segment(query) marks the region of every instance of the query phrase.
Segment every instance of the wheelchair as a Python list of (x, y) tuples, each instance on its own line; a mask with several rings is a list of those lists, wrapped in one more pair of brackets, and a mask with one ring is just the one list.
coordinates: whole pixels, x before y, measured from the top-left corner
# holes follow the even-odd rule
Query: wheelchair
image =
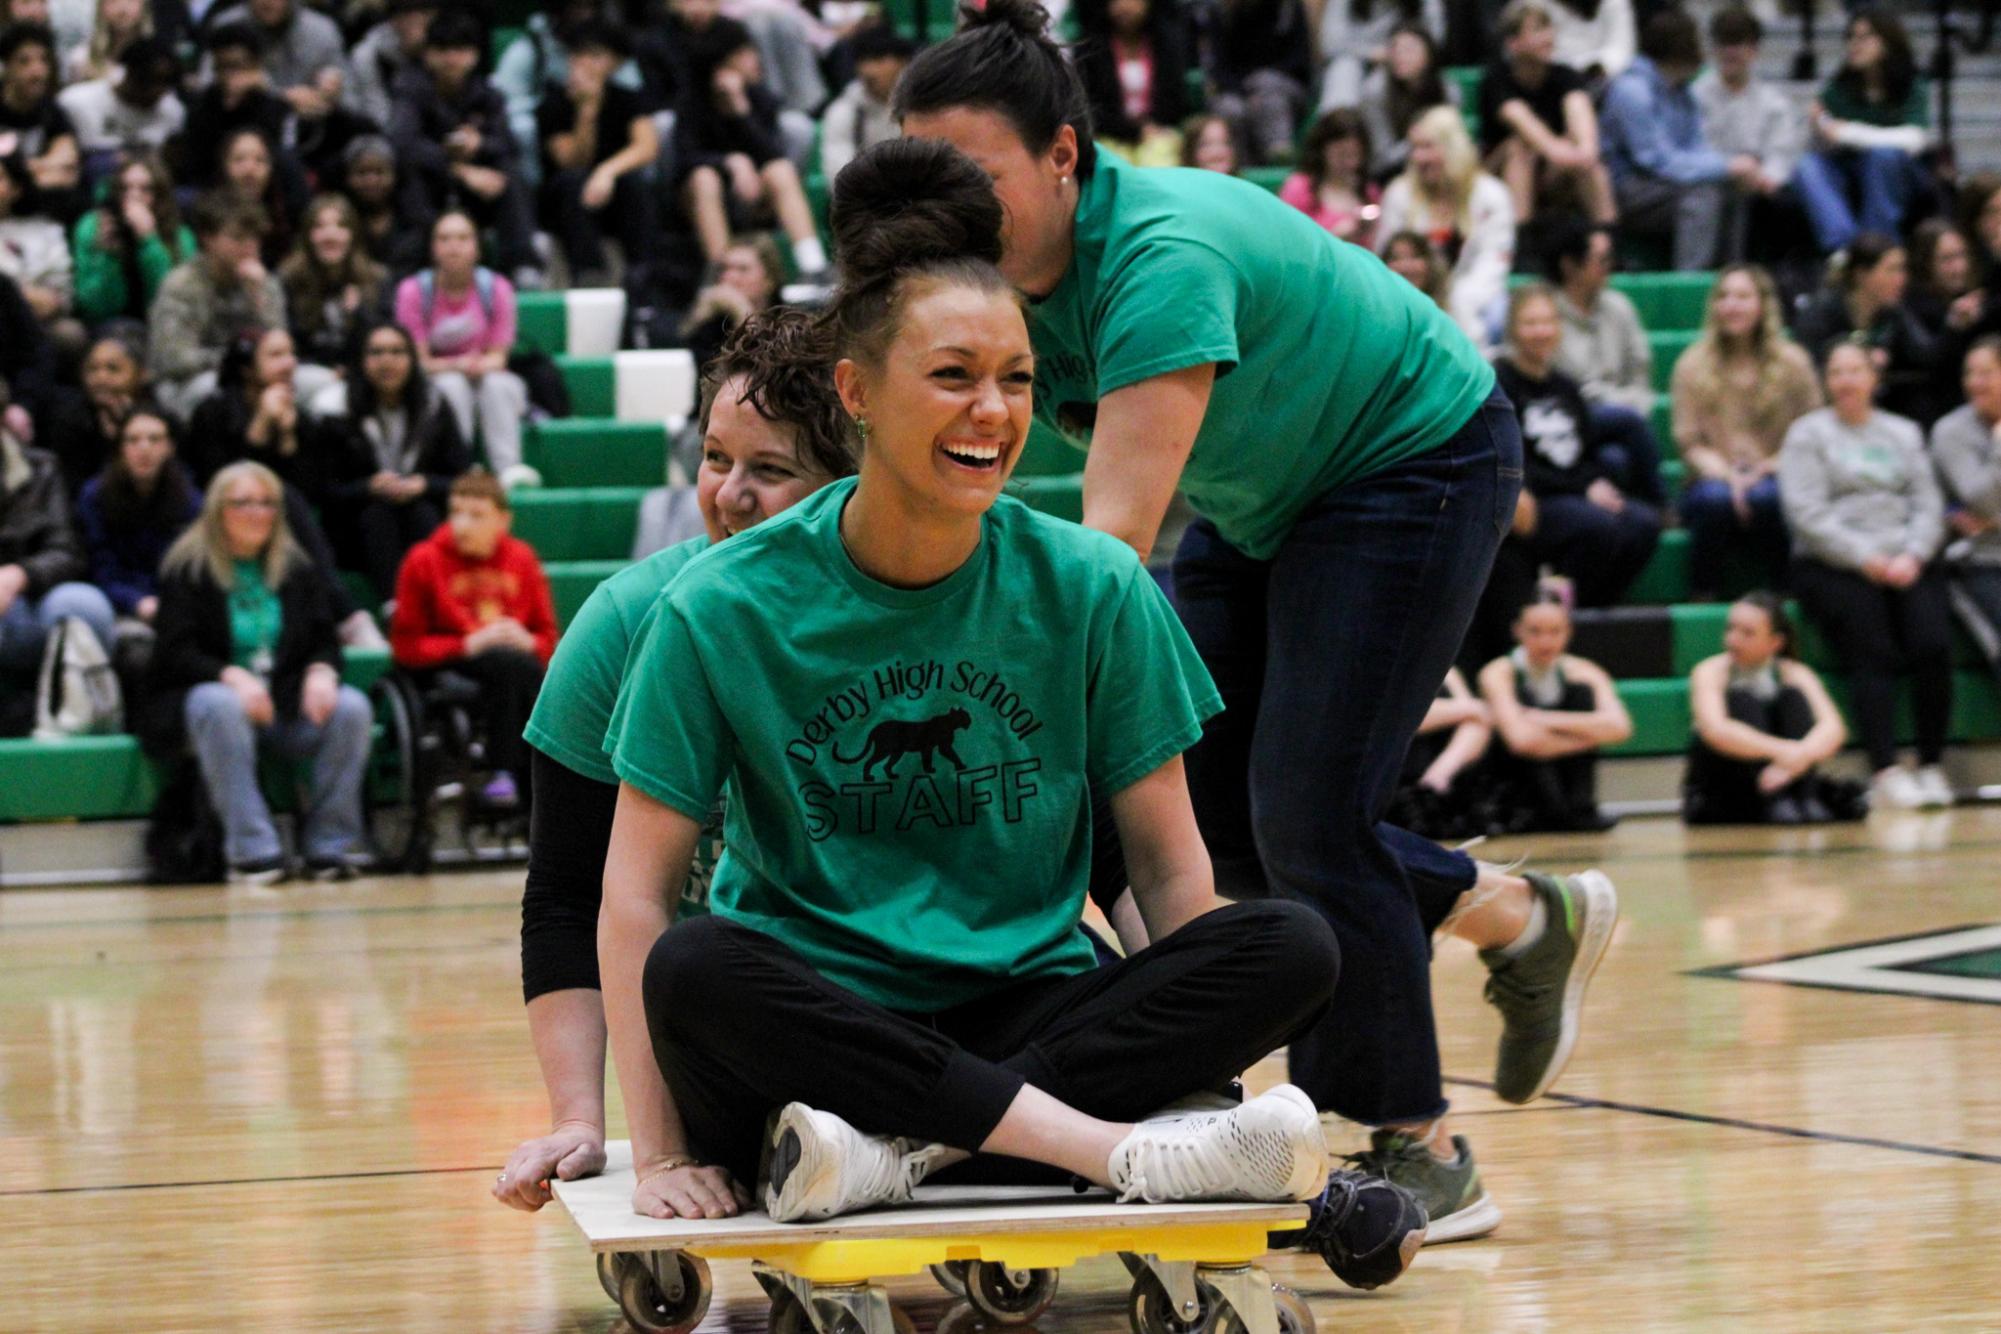
[[(486, 747), (477, 712), (481, 689), (475, 680), (446, 668), (419, 675), (394, 667), (377, 681), (370, 691), (384, 739), (374, 752), (369, 785), (370, 834), (384, 868), (421, 875), (440, 862), (464, 864), (526, 859), (529, 821), (526, 802), (502, 809), (488, 804), (480, 797)], [(455, 844), (441, 853), (440, 842)]]

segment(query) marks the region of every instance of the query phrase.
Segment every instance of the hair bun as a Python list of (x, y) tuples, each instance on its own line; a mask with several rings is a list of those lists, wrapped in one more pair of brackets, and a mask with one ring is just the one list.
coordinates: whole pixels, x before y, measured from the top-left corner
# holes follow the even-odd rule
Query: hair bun
[(961, 30), (992, 26), (1007, 27), (1033, 40), (1048, 40), (1051, 19), (1048, 10), (1035, 0), (969, 0), (959, 7)]
[(835, 181), (829, 219), (837, 260), (848, 285), (860, 286), (936, 260), (971, 258), (998, 265), (1001, 255), (1002, 209), (986, 173), (967, 156), (944, 141), (900, 138), (873, 145), (842, 169)]

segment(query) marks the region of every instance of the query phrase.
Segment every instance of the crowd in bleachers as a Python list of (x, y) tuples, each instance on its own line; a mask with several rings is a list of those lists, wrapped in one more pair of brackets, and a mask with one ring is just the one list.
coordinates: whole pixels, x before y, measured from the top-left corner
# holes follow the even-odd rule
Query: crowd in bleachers
[[(218, 662), (257, 681), (197, 695), (295, 747), (325, 745), (339, 705), (304, 665), (389, 639), (406, 668), (435, 669), (442, 635), (477, 657), (503, 734), (554, 634), (526, 547), (467, 535), (460, 508), (508, 509), (501, 486), (453, 487), (478, 461), (506, 487), (534, 483), (523, 434), (566, 409), (564, 379), (520, 338), (520, 294), (548, 286), (625, 288), (625, 347), (686, 346), (704, 360), (749, 312), (833, 280), (817, 221), (831, 177), (866, 146), (896, 133), (890, 94), (922, 34), (876, 4), (809, 0), (569, 0), (530, 15), (483, 0), (0, 0), (0, 735), (33, 728), (51, 632), (74, 617), (133, 672), (151, 647), (153, 682), (229, 685)], [(1792, 592), (1833, 649), (1884, 803), (1938, 800), (1956, 616), (2001, 663), (2001, 179), (1941, 172), (1927, 86), (1893, 8), (1850, 15), (1842, 67), (1804, 102), (1760, 73), (1761, 23), (1739, 5), (1681, 9), (1631, 0), (1074, 0), (1065, 18), (1102, 146), (1134, 161), (1250, 175), (1426, 292), (1491, 354), (1529, 444), (1527, 482), (1482, 612), (1435, 730), (1455, 741), (1411, 772), (1434, 795), (1447, 791), (1478, 725), (1496, 730), (1495, 755), (1590, 751), (1619, 732), (1590, 666), (1521, 644), (1555, 575), (1581, 609), (1617, 605), (1672, 527), (1688, 530), (1690, 595), (1700, 602), (1755, 586)], [(1718, 267), (1695, 339), (1666, 370), (1616, 271)], [(1738, 678), (1779, 681), (1770, 660), (1729, 668), (1728, 693), (1696, 691), (1697, 750), (1746, 760)], [(1516, 779), (1560, 824), (1598, 818), (1573, 764), (1561, 779)], [(436, 596), (439, 563), (497, 561), (505, 594)], [(243, 862), (269, 860), (240, 785), (216, 799)], [(1912, 680), (1919, 768), (1897, 766), (1892, 711), (1899, 677)], [(261, 617), (311, 604), (311, 641), (256, 643)], [(263, 539), (230, 540), (232, 507), (271, 512)], [(488, 790), (512, 802), (519, 760), (503, 742)], [(197, 648), (175, 582), (205, 582)], [(1826, 719), (1788, 702), (1787, 727), (1826, 740)], [(194, 706), (179, 702), (160, 744), (178, 746)], [(1781, 812), (1824, 807), (1785, 785)], [(136, 702), (126, 721), (144, 732), (161, 714)], [(1764, 632), (1789, 640), (1777, 601)]]

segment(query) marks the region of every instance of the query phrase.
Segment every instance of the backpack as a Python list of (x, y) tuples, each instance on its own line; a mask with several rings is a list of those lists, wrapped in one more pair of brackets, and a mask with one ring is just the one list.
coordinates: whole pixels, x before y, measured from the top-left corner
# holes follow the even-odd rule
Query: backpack
[[(496, 274), (483, 265), (476, 266), (474, 286), (485, 317), (491, 322), (494, 310)], [(416, 275), (420, 296), (422, 321), (427, 328), (431, 324), (436, 295), (436, 270), (427, 267)]]
[(47, 640), (38, 681), (34, 737), (39, 741), (123, 731), (123, 696), (108, 652), (86, 622), (74, 616), (61, 619)]
[(159, 884), (220, 882), (226, 875), (223, 827), (212, 806), (199, 766), (191, 755), (184, 754), (175, 760), (161, 785), (150, 815), (144, 840), (149, 882)]

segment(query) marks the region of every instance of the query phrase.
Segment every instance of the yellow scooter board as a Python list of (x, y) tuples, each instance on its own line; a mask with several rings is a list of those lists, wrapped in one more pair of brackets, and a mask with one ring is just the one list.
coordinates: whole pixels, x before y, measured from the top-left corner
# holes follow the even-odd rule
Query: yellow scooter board
[(912, 1204), (809, 1223), (778, 1224), (759, 1211), (719, 1220), (653, 1219), (634, 1214), (630, 1203), (635, 1184), (628, 1141), (608, 1142), (606, 1170), (592, 1179), (554, 1183), (554, 1190), (596, 1254), (600, 1281), (634, 1327), (649, 1334), (686, 1334), (702, 1321), (711, 1300), (710, 1261), (745, 1259), (772, 1300), (772, 1334), (909, 1334), (913, 1325), (872, 1279), (930, 1271), (946, 1289), (965, 1299), (976, 1323), (1026, 1326), (1054, 1302), (1061, 1270), (1082, 1259), (1117, 1254), (1134, 1278), (1127, 1309), (1135, 1334), (1314, 1334), (1315, 1322), (1303, 1300), (1274, 1284), (1255, 1262), (1269, 1250), (1268, 1233), (1303, 1226), (1308, 1214), (1303, 1204), (1122, 1205), (1106, 1192), (1075, 1193), (1048, 1187), (920, 1187)]

